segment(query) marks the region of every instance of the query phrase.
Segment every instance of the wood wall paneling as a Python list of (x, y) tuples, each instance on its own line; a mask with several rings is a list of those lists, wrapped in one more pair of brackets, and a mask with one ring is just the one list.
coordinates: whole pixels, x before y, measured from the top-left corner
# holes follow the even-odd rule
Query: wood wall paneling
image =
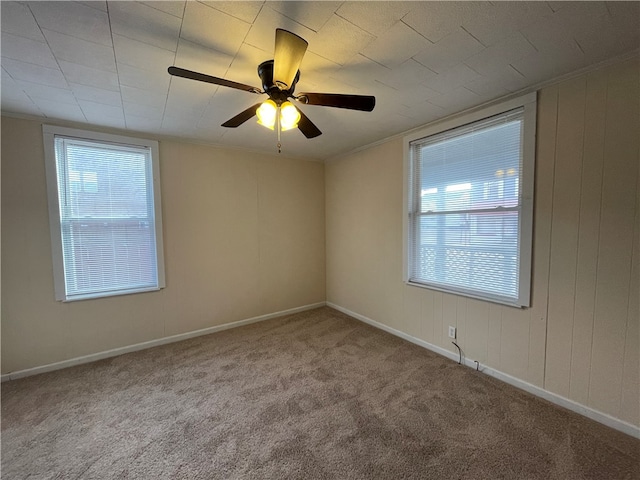
[(434, 344), (434, 326), (435, 322), (434, 307), (434, 297), (431, 291), (427, 290), (421, 296), (422, 300), (421, 311), (422, 318), (421, 325), (421, 334), (420, 338), (422, 338), (429, 343)]
[(634, 241), (631, 280), (629, 295), (629, 303), (623, 372), (623, 381), (620, 418), (635, 425), (640, 425), (640, 303), (640, 174), (638, 174), (636, 190), (636, 204), (634, 234)]
[(441, 346), (453, 352), (457, 355), (459, 350), (451, 343), (452, 341), (448, 335), (448, 330), (449, 326), (457, 327), (457, 296), (450, 294), (443, 294), (442, 313), (441, 335), (442, 341)]
[(422, 313), (422, 293), (420, 288), (416, 287), (408, 287), (403, 290), (404, 297), (403, 301), (404, 307), (404, 318), (401, 326), (401, 330), (416, 338), (424, 338), (421, 324), (424, 317)]
[[(457, 326), (459, 342), (467, 358), (636, 425), (640, 424), (639, 390), (638, 233), (638, 116), (638, 59), (632, 60), (544, 88), (538, 95), (532, 294), (531, 308), (520, 309), (402, 284), (402, 228), (401, 221), (402, 147), (394, 140), (327, 164), (327, 196), (328, 300), (456, 354), (456, 350), (448, 336), (448, 325)], [(351, 200), (371, 197), (381, 195), (375, 205), (360, 203), (360, 208), (381, 209), (375, 221), (362, 222)], [(378, 262), (374, 279), (361, 276), (364, 258)], [(363, 288), (357, 282), (377, 284), (374, 298), (358, 297)], [(365, 240), (372, 246), (361, 259), (356, 251)], [(360, 172), (368, 169), (367, 182), (362, 182)]]
[(490, 366), (497, 368), (501, 365), (501, 356), (502, 322), (503, 307), (497, 304), (491, 303), (489, 305), (489, 325), (487, 348), (488, 348), (487, 363)]
[(528, 381), (529, 351), (529, 333), (530, 309), (523, 309), (503, 306), (501, 333), (500, 362), (499, 369), (503, 372), (521, 379)]
[(553, 200), (550, 261), (548, 314), (545, 388), (564, 397), (569, 397), (571, 345), (575, 291), (575, 280), (577, 264), (578, 224), (580, 205), (580, 184), (582, 165), (586, 80), (583, 76), (559, 85)]
[[(467, 312), (468, 298), (462, 297), (457, 297), (456, 314), (456, 324), (457, 330), (456, 335), (457, 339), (456, 343), (460, 346), (465, 356), (468, 356), (467, 343), (466, 320), (467, 316)], [(474, 339), (469, 341), (476, 341)]]
[(467, 299), (466, 310), (466, 322), (464, 328), (461, 328), (461, 332), (464, 337), (465, 350), (468, 358), (480, 362), (481, 365), (486, 365), (488, 361), (487, 355), (488, 349), (489, 317), (489, 306), (488, 302), (472, 299)]
[[(435, 292), (435, 290), (432, 294), (434, 298), (434, 324), (433, 328), (434, 334), (434, 345), (443, 346), (443, 330), (442, 323), (443, 325), (444, 305), (444, 294), (440, 292)], [(445, 339), (447, 338), (445, 334)]]
[(544, 387), (546, 348), (548, 297), (549, 293), (549, 269), (551, 234), (556, 137), (557, 127), (558, 87), (552, 86), (538, 93), (537, 131), (535, 181), (532, 275), (532, 296), (529, 341), (529, 376), (530, 382), (540, 387)]
[(608, 80), (606, 122), (604, 145), (604, 164), (596, 288), (591, 371), (589, 390), (589, 405), (618, 417), (620, 411), (625, 341), (627, 327), (636, 198), (635, 190), (638, 172), (638, 132), (640, 128), (638, 117), (638, 75), (637, 70), (621, 67), (611, 69)]
[(580, 210), (578, 222), (577, 267), (576, 274), (572, 332), (569, 394), (570, 398), (583, 404), (588, 404), (588, 397), (595, 298), (599, 235), (600, 211), (604, 154), (604, 144), (607, 86), (607, 72), (598, 71), (587, 76), (586, 102), (584, 120), (584, 143), (580, 191)]

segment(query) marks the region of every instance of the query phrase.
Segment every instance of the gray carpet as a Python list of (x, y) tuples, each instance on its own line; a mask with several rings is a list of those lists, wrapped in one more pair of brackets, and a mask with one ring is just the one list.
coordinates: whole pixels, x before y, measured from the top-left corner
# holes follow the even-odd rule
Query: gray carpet
[(2, 384), (2, 479), (500, 479), (640, 479), (640, 441), (548, 403), (452, 361), (359, 322), (330, 308), (322, 308), (85, 365)]

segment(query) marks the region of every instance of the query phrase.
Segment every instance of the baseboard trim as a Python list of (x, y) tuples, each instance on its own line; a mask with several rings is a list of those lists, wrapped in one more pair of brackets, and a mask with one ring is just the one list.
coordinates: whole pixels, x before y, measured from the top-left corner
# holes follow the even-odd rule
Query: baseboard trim
[[(495, 378), (557, 405), (636, 438), (640, 439), (640, 428), (634, 425), (554, 393), (492, 368), (481, 365), (479, 370), (483, 373)], [(455, 353), (412, 336), (406, 333), (383, 324), (331, 302), (326, 302), (326, 306), (330, 307), (381, 330), (385, 331), (455, 361), (459, 361), (459, 356)], [(465, 365), (476, 369), (475, 361), (463, 357), (462, 361)]]
[(8, 381), (75, 366), (150, 348), (184, 340), (246, 325), (263, 321), (282, 316), (292, 314), (325, 306), (327, 302), (319, 302), (294, 308), (241, 320), (194, 331), (184, 333), (123, 347), (113, 349), (49, 364), (8, 373), (0, 376), (0, 382)]

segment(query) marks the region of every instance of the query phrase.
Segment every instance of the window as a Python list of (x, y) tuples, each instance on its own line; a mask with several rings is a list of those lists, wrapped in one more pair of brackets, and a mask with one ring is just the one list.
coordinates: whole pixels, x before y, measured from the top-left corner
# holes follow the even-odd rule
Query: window
[(405, 139), (407, 174), (405, 280), (410, 284), (516, 306), (528, 306), (530, 297), (531, 253), (535, 132), (535, 93), (497, 106), (490, 107), (424, 130)]
[(164, 287), (164, 271), (157, 142), (45, 125), (43, 129), (44, 137), (56, 300), (69, 301), (157, 290)]

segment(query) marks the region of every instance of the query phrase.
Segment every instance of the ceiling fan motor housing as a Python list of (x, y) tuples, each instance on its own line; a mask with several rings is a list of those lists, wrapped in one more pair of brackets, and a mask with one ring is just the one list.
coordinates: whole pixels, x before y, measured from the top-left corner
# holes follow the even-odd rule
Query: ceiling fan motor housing
[(268, 60), (258, 65), (258, 74), (262, 82), (263, 89), (276, 104), (280, 105), (293, 95), (297, 83), (300, 77), (300, 71), (298, 70), (292, 84), (288, 90), (282, 90), (273, 82), (273, 74), (274, 60)]

